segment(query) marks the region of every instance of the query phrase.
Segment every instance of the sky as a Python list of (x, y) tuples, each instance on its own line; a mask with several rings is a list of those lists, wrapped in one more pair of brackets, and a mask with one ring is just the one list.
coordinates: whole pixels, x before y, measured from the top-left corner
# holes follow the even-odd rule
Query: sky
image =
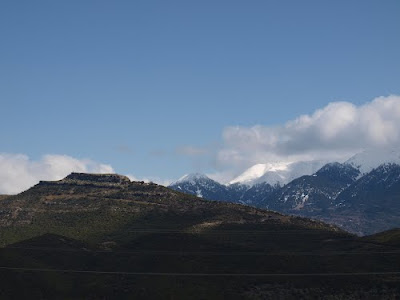
[(398, 147), (400, 137), (400, 2), (396, 0), (372, 1), (339, 0), (221, 1), (154, 1), (86, 1), (13, 1), (3, 0), (0, 6), (0, 193), (16, 193), (41, 180), (58, 180), (72, 171), (91, 172), (117, 172), (138, 180), (150, 180), (165, 184), (191, 172), (204, 172), (225, 182), (255, 163), (321, 158), (338, 159), (368, 147)]

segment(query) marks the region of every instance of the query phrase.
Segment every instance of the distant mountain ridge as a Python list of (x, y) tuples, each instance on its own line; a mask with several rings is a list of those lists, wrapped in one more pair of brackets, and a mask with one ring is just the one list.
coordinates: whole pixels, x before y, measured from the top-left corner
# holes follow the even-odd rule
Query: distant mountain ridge
[(201, 198), (223, 201), (228, 198), (228, 191), (227, 187), (209, 178), (205, 175), (197, 173), (192, 173), (194, 174), (189, 174), (182, 177), (177, 181), (168, 187), (171, 187), (175, 190), (195, 195)]
[(276, 188), (266, 182), (255, 184), (251, 186), (239, 183), (227, 185), (220, 184), (216, 181), (211, 179), (205, 175), (196, 173), (192, 174), (186, 175), (174, 183), (168, 186), (174, 190), (183, 192), (203, 198), (211, 200), (244, 204), (255, 206), (261, 206), (257, 204), (260, 202), (259, 195), (266, 195), (273, 192)]
[[(392, 163), (384, 163), (363, 176), (357, 180), (337, 196), (335, 200), (336, 208), (328, 217), (334, 220), (334, 223), (339, 223), (347, 221), (345, 228), (353, 232), (360, 233), (378, 233), (382, 228), (389, 229), (400, 227), (400, 165)], [(359, 228), (363, 228), (362, 232)]]
[(301, 212), (301, 214), (313, 217), (317, 214), (329, 210), (335, 205), (334, 201), (338, 195), (355, 181), (359, 173), (357, 169), (347, 164), (331, 163), (323, 167), (313, 175), (306, 175), (296, 179), (281, 188), (276, 190), (269, 198), (265, 206), (274, 210), (280, 211), (284, 210), (288, 213), (297, 214)]
[[(171, 188), (196, 195), (200, 195), (207, 199), (240, 203), (273, 210), (284, 213), (309, 217), (336, 224), (352, 232), (359, 234), (370, 234), (400, 226), (400, 151), (390, 150), (378, 155), (376, 151), (365, 151), (355, 155), (343, 163), (334, 162), (326, 164), (311, 174), (300, 176), (283, 185), (278, 183), (274, 185), (262, 180), (266, 174), (271, 179), (271, 166), (257, 165), (258, 178), (249, 176), (250, 172), (246, 173), (241, 177), (244, 181), (227, 185), (223, 185), (203, 175), (202, 179), (208, 181), (207, 185), (201, 184), (195, 180), (188, 182), (184, 180), (170, 185)], [(288, 170), (289, 165), (275, 166), (276, 171)], [(308, 169), (300, 173), (309, 173), (310, 167), (310, 161), (302, 165)], [(213, 185), (213, 194), (207, 189)], [(314, 167), (319, 164), (315, 162)]]

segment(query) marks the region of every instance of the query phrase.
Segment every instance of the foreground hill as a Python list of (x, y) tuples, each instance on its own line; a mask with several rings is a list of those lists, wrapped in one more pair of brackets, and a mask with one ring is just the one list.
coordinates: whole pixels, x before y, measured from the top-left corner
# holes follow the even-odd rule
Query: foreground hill
[(394, 229), (378, 233), (370, 236), (364, 237), (364, 240), (383, 244), (398, 247), (400, 248), (400, 228), (396, 228)]
[(285, 228), (318, 229), (339, 232), (338, 228), (323, 223), (301, 218), (289, 217), (273, 212), (260, 210), (245, 206), (227, 203), (213, 202), (178, 192), (153, 183), (131, 182), (127, 177), (113, 174), (103, 175), (73, 173), (62, 180), (53, 182), (41, 182), (32, 188), (18, 195), (7, 197), (0, 202), (0, 225), (1, 243), (5, 245), (12, 242), (50, 232), (95, 243), (116, 239), (117, 244), (130, 238), (130, 231), (143, 228), (149, 229), (153, 227), (157, 228), (193, 231), (216, 227), (228, 224), (257, 224)]
[(0, 202), (1, 240), (4, 246), (0, 251), (0, 298), (68, 299), (72, 298), (93, 299), (103, 298), (182, 299), (244, 299), (279, 298), (283, 299), (342, 298), (363, 299), (367, 298), (392, 299), (400, 294), (399, 249), (379, 242), (360, 239), (333, 226), (303, 218), (286, 216), (272, 212), (235, 204), (207, 201), (153, 184), (131, 182), (126, 177), (112, 174), (108, 175), (80, 174), (73, 173), (61, 181), (41, 183), (21, 194), (5, 198)]

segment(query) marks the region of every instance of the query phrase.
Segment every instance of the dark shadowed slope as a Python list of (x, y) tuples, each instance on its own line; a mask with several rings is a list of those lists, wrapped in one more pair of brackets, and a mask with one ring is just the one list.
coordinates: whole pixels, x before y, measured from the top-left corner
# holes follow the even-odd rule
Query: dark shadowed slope
[(400, 226), (400, 165), (394, 164), (384, 164), (365, 175), (352, 184), (335, 199), (335, 208), (326, 219), (330, 219), (333, 223), (340, 224), (347, 230), (360, 234), (371, 234), (386, 230)]
[(394, 229), (378, 233), (373, 235), (367, 236), (363, 238), (366, 242), (367, 241), (375, 242), (387, 245), (398, 247), (400, 248), (400, 228), (396, 228)]
[(316, 218), (325, 216), (330, 210), (334, 209), (334, 202), (337, 196), (351, 184), (356, 181), (356, 179), (359, 174), (358, 170), (349, 165), (336, 163), (331, 163), (326, 165), (313, 175), (308, 175), (297, 178), (281, 188), (276, 190), (264, 203), (264, 206), (274, 210), (281, 211), (290, 214), (297, 214)]

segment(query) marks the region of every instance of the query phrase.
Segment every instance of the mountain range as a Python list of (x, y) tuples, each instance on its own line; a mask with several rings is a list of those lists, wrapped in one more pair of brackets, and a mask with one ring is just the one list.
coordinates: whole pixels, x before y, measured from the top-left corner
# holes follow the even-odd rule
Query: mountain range
[(217, 182), (201, 174), (193, 174), (185, 176), (176, 182), (170, 185), (170, 188), (209, 199), (244, 204), (276, 211), (283, 213), (314, 218), (338, 225), (351, 232), (361, 235), (370, 234), (396, 227), (400, 227), (400, 153), (394, 150), (389, 151), (365, 151), (355, 155), (343, 163), (336, 162), (326, 163), (319, 161), (301, 162), (289, 164), (259, 164), (252, 167), (226, 185)]
[[(127, 177), (115, 174), (91, 174), (73, 173), (60, 181), (44, 181), (17, 195), (0, 197), (0, 299), (305, 299), (396, 299), (400, 294), (399, 230), (393, 230), (366, 237), (358, 237), (330, 224), (243, 205), (206, 200), (151, 183), (130, 181)], [(385, 165), (386, 181), (381, 183), (383, 188), (394, 183), (391, 169), (394, 165)], [(208, 187), (203, 177), (197, 175), (182, 181), (202, 182), (203, 186)], [(254, 184), (254, 195), (259, 192)], [(374, 173), (369, 173), (372, 181)]]

